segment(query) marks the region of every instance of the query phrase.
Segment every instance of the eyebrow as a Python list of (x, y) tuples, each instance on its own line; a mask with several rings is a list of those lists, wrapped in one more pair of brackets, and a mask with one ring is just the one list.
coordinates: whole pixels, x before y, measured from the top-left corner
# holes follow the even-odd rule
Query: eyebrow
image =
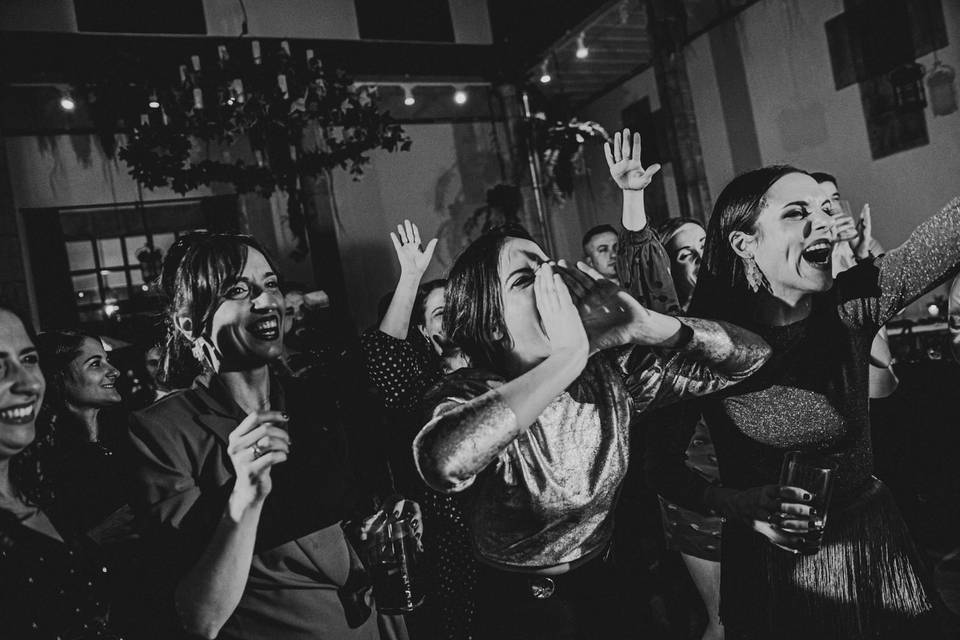
[[(39, 350), (34, 346), (29, 346), (20, 350), (18, 355), (22, 356), (29, 353), (35, 353)], [(11, 352), (4, 351), (0, 351), (0, 357), (9, 357)]]
[(87, 358), (84, 362), (84, 364), (87, 364), (94, 360), (98, 359), (102, 359), (103, 356), (97, 354)]
[(517, 269), (512, 272), (508, 275), (507, 280), (509, 280), (514, 277), (514, 276), (525, 272), (531, 273), (535, 272), (533, 268), (528, 266), (524, 266)]

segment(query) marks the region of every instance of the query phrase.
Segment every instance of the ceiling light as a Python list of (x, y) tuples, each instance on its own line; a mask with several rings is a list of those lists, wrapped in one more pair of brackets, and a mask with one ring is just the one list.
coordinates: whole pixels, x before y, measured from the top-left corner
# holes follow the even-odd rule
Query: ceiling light
[(461, 105), (465, 104), (468, 97), (466, 91), (462, 88), (456, 88), (453, 99), (456, 104)]
[(585, 46), (585, 35), (582, 31), (577, 39), (577, 48), (575, 54), (576, 58), (580, 59), (584, 59), (588, 57), (589, 53), (589, 49)]
[(60, 106), (64, 111), (71, 112), (75, 110), (76, 104), (69, 92), (65, 92), (67, 93), (62, 94), (60, 101)]
[(409, 85), (403, 85), (404, 95), (405, 93), (404, 102), (405, 106), (413, 106), (415, 103), (415, 98), (413, 94), (413, 87)]
[(148, 107), (152, 109), (159, 109), (161, 105), (157, 97), (156, 93), (152, 93), (150, 97), (148, 103)]
[(541, 84), (547, 84), (551, 82), (552, 78), (547, 68), (547, 61), (545, 60), (541, 66), (540, 72), (541, 74), (539, 80)]

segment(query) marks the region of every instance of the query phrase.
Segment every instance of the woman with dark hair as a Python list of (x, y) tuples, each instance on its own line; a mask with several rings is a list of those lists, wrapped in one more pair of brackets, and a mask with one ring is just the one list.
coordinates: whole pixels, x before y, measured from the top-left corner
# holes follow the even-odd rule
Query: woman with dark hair
[(454, 499), (424, 486), (416, 472), (410, 453), (411, 444), (420, 426), (418, 409), (427, 388), (438, 381), (444, 373), (462, 366), (462, 355), (445, 340), (442, 324), (446, 280), (440, 279), (420, 283), (430, 262), (437, 240), (432, 240), (422, 247), (418, 227), (407, 220), (391, 236), (401, 268), (401, 276), (378, 325), (361, 335), (361, 345), (368, 376), (381, 395), (389, 418), (392, 468), (398, 488), (421, 503), (425, 525), (423, 541), (430, 578), (430, 590), (422, 607), (409, 619), (411, 631), (435, 640), (467, 640), (472, 637), (473, 592), (476, 570), (462, 511)]
[(173, 298), (168, 312), (174, 332), (167, 345), (192, 354), (203, 371), (190, 389), (175, 392), (134, 415), (129, 433), (138, 456), (138, 491), (145, 517), (145, 536), (170, 575), (176, 619), (188, 633), (210, 638), (375, 639), (382, 637), (367, 594), (367, 577), (341, 526), (354, 507), (352, 495), (357, 489), (347, 451), (342, 412), (332, 389), (276, 374), (269, 366), (282, 356), (283, 301), (277, 268), (258, 243), (249, 236), (206, 234), (189, 239), (170, 281)]
[[(875, 260), (864, 261), (833, 279), (831, 260), (833, 244), (851, 239), (855, 231), (851, 218), (833, 216), (827, 197), (812, 176), (791, 166), (771, 166), (735, 177), (718, 197), (708, 230), (706, 249), (690, 313), (739, 323), (766, 338), (775, 354), (759, 373), (740, 386), (700, 402), (716, 447), (723, 485), (710, 484), (684, 467), (681, 447), (664, 454), (673, 462), (653, 478), (660, 492), (684, 505), (715, 510), (725, 517), (722, 542), (721, 616), (729, 638), (896, 638), (936, 636), (931, 593), (922, 578), (923, 570), (889, 490), (873, 476), (867, 374), (870, 346), (876, 331), (898, 311), (960, 269), (960, 201), (954, 200), (936, 216), (919, 226), (902, 246)], [(837, 464), (828, 516), (811, 508), (812, 493), (793, 500), (777, 483), (786, 451), (817, 452)], [(803, 555), (783, 549), (802, 545), (815, 554)]]
[(681, 308), (684, 313), (688, 310), (697, 279), (704, 249), (706, 233), (702, 223), (692, 218), (681, 217), (668, 219), (658, 230), (660, 241), (665, 249), (670, 261), (670, 270)]
[(568, 287), (541, 248), (520, 229), (498, 229), (473, 242), (455, 263), (448, 284), (444, 324), (450, 339), (463, 348), (474, 368), (455, 371), (430, 392), (426, 405), (431, 417), (413, 444), (419, 471), (427, 483), (439, 491), (463, 494), (474, 551), (481, 563), (477, 600), (478, 638), (613, 638), (627, 632), (613, 571), (606, 559), (613, 526), (611, 512), (628, 463), (630, 415), (686, 396), (711, 393), (753, 373), (767, 357), (767, 346), (750, 333), (704, 320), (683, 320), (649, 311), (612, 283), (581, 263), (590, 276), (560, 267), (580, 304), (579, 314)]
[(61, 518), (71, 522), (97, 542), (116, 541), (133, 535), (133, 515), (127, 505), (123, 447), (125, 439), (125, 420), (113, 414), (106, 421), (103, 410), (119, 407), (122, 399), (116, 387), (120, 372), (110, 363), (100, 338), (79, 331), (64, 330), (43, 332), (38, 338), (37, 345), (49, 387), (40, 420), (50, 435), (49, 446), (40, 446), (40, 453), (57, 497), (53, 507)]
[(0, 303), (0, 624), (3, 636), (11, 638), (115, 638), (108, 623), (109, 608), (108, 583), (111, 576), (99, 559), (97, 549), (80, 537), (71, 536), (72, 526), (64, 527), (49, 510), (49, 486), (43, 483), (42, 467), (30, 447), (37, 437), (36, 420), (43, 401), (46, 386), (33, 336), (21, 318), (8, 307)]

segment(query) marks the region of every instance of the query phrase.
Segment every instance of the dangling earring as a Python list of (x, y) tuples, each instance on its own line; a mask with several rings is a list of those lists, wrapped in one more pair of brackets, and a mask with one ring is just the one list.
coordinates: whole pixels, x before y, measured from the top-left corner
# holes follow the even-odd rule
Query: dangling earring
[(755, 259), (752, 257), (743, 258), (744, 271), (745, 278), (749, 287), (754, 293), (758, 292), (761, 288), (771, 291), (771, 288), (767, 279), (757, 264)]
[(215, 372), (219, 370), (220, 359), (215, 346), (203, 335), (193, 341), (191, 348), (192, 353), (194, 357), (201, 365), (205, 365)]

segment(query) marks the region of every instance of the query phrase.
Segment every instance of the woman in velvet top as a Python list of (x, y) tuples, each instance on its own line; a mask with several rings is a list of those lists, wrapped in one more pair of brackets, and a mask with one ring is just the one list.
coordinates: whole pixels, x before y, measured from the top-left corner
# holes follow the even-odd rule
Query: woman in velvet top
[(628, 463), (630, 414), (689, 395), (711, 393), (753, 373), (767, 357), (768, 347), (750, 333), (709, 321), (680, 319), (649, 311), (616, 286), (581, 264), (590, 276), (553, 265), (540, 246), (519, 229), (500, 228), (477, 239), (456, 262), (450, 275), (444, 322), (449, 338), (464, 350), (474, 367), (449, 374), (427, 397), (430, 419), (413, 443), (419, 470), (428, 484), (443, 492), (464, 492), (473, 546), (482, 564), (478, 598), (478, 638), (574, 638), (615, 637), (624, 631), (611, 569), (604, 559), (612, 531), (611, 509)]
[[(936, 636), (931, 598), (905, 526), (887, 488), (873, 476), (868, 401), (868, 366), (871, 343), (879, 328), (904, 307), (960, 270), (960, 207), (957, 200), (917, 228), (903, 245), (875, 260), (864, 261), (834, 278), (831, 262), (833, 244), (852, 238), (856, 228), (849, 217), (832, 215), (829, 201), (811, 175), (789, 166), (771, 166), (736, 177), (719, 195), (709, 226), (705, 254), (690, 313), (736, 322), (762, 335), (773, 347), (773, 356), (757, 374), (743, 384), (700, 402), (715, 444), (723, 485), (710, 485), (684, 467), (681, 448), (663, 454), (671, 459), (653, 478), (660, 492), (682, 504), (710, 508), (726, 516), (722, 542), (721, 617), (729, 638), (892, 638)], [(798, 497), (777, 485), (784, 454), (792, 450), (816, 451), (833, 458), (838, 465), (827, 520), (809, 506), (810, 494)], [(797, 555), (779, 547), (805, 541), (820, 546), (815, 555)], [(774, 523), (790, 518), (800, 540), (788, 540)]]
[(273, 638), (288, 640), (378, 640), (381, 636), (364, 591), (366, 580), (362, 565), (345, 537), (341, 522), (352, 514), (350, 496), (357, 489), (347, 452), (344, 419), (331, 390), (307, 380), (282, 377), (269, 367), (282, 355), (283, 300), (278, 270), (252, 237), (203, 233), (188, 242), (174, 269), (167, 349), (180, 357), (194, 357), (204, 370), (189, 389), (172, 393), (133, 416), (130, 434), (137, 456), (138, 502), (144, 516), (145, 537), (153, 555), (164, 560), (177, 622), (188, 634), (221, 639)]

